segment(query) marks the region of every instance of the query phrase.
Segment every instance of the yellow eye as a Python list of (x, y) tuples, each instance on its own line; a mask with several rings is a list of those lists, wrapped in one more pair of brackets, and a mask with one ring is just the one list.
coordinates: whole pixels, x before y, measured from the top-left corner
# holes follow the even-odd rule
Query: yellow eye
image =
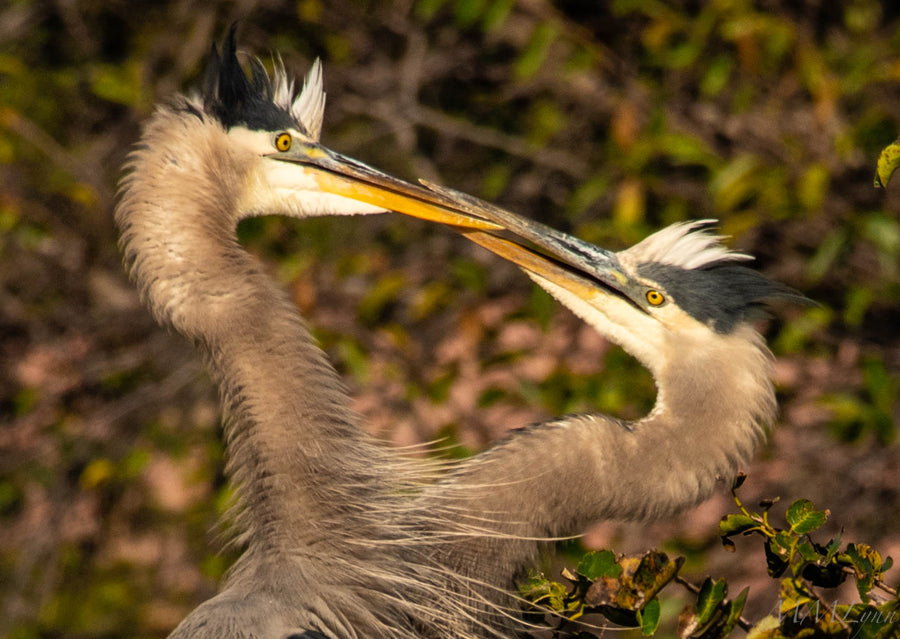
[(646, 294), (646, 298), (648, 303), (654, 306), (659, 306), (665, 301), (665, 297), (659, 291), (653, 290), (648, 290)]
[(288, 133), (284, 132), (277, 135), (275, 139), (275, 145), (278, 150), (283, 152), (287, 151), (291, 148), (292, 140), (292, 136)]

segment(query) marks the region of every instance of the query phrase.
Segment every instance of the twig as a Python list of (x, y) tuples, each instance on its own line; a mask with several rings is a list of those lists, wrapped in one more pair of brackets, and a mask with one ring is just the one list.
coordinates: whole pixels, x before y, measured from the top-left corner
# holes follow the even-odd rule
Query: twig
[(58, 143), (54, 137), (49, 134), (37, 124), (17, 111), (9, 107), (5, 107), (0, 110), (0, 126), (4, 127), (43, 152), (50, 161), (78, 181), (91, 186), (101, 202), (107, 203), (112, 200), (111, 192), (102, 178), (103, 172), (94, 165), (86, 163), (84, 159), (76, 157)]
[(519, 137), (506, 134), (495, 129), (474, 124), (448, 115), (438, 110), (418, 105), (414, 111), (415, 118), (420, 124), (487, 147), (496, 148), (514, 156), (521, 157), (534, 163), (566, 173), (576, 178), (585, 179), (590, 173), (590, 165), (579, 157), (564, 151), (535, 146)]
[[(584, 179), (590, 175), (590, 165), (581, 158), (568, 152), (536, 146), (519, 137), (503, 133), (495, 129), (470, 123), (460, 118), (453, 117), (436, 109), (419, 105), (407, 105), (404, 115), (408, 120), (403, 125), (411, 127), (418, 125), (427, 127), (454, 137), (472, 142), (483, 147), (494, 148), (513, 156), (522, 158), (536, 164), (560, 171), (578, 179)], [(343, 96), (341, 107), (349, 113), (366, 115), (383, 121), (395, 128), (398, 113), (389, 109), (388, 105), (366, 103), (359, 96)]]

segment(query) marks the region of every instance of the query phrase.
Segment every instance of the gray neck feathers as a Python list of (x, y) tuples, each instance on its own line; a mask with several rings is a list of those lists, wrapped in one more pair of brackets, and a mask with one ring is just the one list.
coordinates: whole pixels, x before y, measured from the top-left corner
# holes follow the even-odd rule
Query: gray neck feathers
[[(226, 474), (235, 481), (237, 542), (246, 548), (230, 573), (222, 593), (198, 608), (177, 628), (172, 637), (208, 638), (226, 636), (247, 622), (237, 602), (253, 602), (253, 615), (287, 637), (291, 628), (316, 628), (335, 636), (386, 638), (425, 637), (468, 638), (469, 597), (448, 591), (445, 582), (453, 577), (436, 560), (422, 522), (438, 523), (440, 516), (416, 510), (415, 493), (436, 467), (400, 457), (372, 441), (359, 426), (343, 386), (287, 297), (236, 242), (234, 206), (242, 180), (239, 160), (229, 156), (220, 124), (201, 115), (187, 101), (156, 112), (128, 163), (116, 215), (125, 262), (143, 298), (159, 322), (188, 337), (203, 355), (219, 388), (225, 409)], [(204, 158), (216, 158), (216, 171), (209, 170)]]
[[(117, 213), (122, 249), (132, 276), (156, 318), (191, 339), (204, 356), (221, 392), (226, 413), (227, 472), (236, 482), (246, 543), (291, 548), (358, 525), (353, 516), (366, 501), (366, 493), (384, 489), (385, 479), (372, 462), (378, 450), (363, 436), (339, 378), (317, 346), (287, 296), (267, 276), (259, 263), (236, 243), (234, 206), (238, 193), (234, 190), (243, 183), (238, 160), (229, 157), (225, 141), (213, 150), (215, 136), (224, 135), (220, 126), (185, 112), (162, 109), (148, 125), (141, 144), (131, 158)], [(209, 169), (203, 159), (215, 157), (216, 171)]]
[(466, 461), (434, 498), (434, 507), (456, 512), (453, 519), (460, 528), (491, 530), (492, 537), (464, 542), (457, 540), (447, 553), (450, 561), (463, 573), (475, 575), (491, 584), (510, 584), (539, 553), (538, 539), (582, 533), (590, 525), (606, 519), (651, 519), (669, 515), (705, 500), (718, 486), (723, 486), (748, 462), (775, 414), (775, 395), (769, 379), (770, 357), (761, 337), (746, 324), (721, 339), (717, 348), (696, 350), (697, 359), (685, 358), (657, 374), (658, 394), (656, 408), (643, 419), (630, 423), (599, 415), (577, 415), (523, 429), (480, 456)]

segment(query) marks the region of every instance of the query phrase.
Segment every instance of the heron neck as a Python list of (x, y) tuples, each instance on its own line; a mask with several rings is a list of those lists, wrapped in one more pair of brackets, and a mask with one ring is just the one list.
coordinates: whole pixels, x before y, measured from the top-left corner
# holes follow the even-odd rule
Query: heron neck
[[(774, 393), (768, 378), (769, 357), (760, 337), (748, 326), (714, 352), (707, 351), (707, 362), (689, 362), (659, 371), (656, 379), (659, 391), (657, 405), (649, 415), (632, 423), (601, 415), (578, 415), (520, 430), (493, 449), (463, 464), (454, 477), (443, 486), (432, 507), (444, 509), (456, 524), (460, 537), (440, 548), (463, 573), (498, 587), (508, 586), (516, 577), (516, 569), (536, 559), (542, 538), (579, 535), (591, 525), (607, 519), (646, 519), (669, 515), (709, 497), (720, 479), (729, 479), (750, 457), (775, 411)], [(694, 370), (704, 371), (695, 379)], [(487, 532), (487, 540), (476, 537)]]
[(340, 380), (285, 293), (270, 279), (258, 261), (241, 248), (236, 239), (234, 206), (239, 197), (234, 186), (242, 183), (238, 162), (224, 154), (211, 155), (222, 160), (214, 173), (204, 163), (205, 128), (192, 121), (192, 137), (160, 134), (177, 128), (178, 120), (159, 122), (165, 112), (151, 122), (143, 138), (144, 146), (130, 158), (131, 177), (125, 177), (116, 214), (125, 260), (144, 299), (162, 325), (169, 325), (192, 341), (204, 357), (221, 394), (225, 410), (226, 473), (237, 486), (238, 531), (248, 545), (294, 552), (336, 534), (360, 534), (358, 527), (369, 523), (357, 516), (373, 493), (383, 490), (386, 477), (378, 475), (378, 447), (371, 445), (359, 428)]

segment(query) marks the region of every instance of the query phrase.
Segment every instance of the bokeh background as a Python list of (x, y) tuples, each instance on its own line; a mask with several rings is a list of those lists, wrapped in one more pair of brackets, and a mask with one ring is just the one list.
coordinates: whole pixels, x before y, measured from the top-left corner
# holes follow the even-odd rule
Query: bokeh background
[[(112, 216), (119, 167), (156, 102), (195, 83), (211, 44), (239, 19), (241, 46), (269, 61), (276, 52), (299, 77), (316, 56), (324, 60), (328, 101), (323, 139), (328, 146), (409, 179), (422, 177), (465, 190), (609, 248), (623, 248), (669, 222), (716, 217), (733, 246), (758, 256), (757, 267), (819, 302), (814, 308), (781, 307), (763, 327), (777, 356), (776, 380), (783, 409), (779, 424), (741, 491), (749, 504), (761, 497), (807, 498), (832, 511), (829, 531), (900, 556), (900, 449), (897, 438), (900, 373), (900, 183), (878, 191), (871, 185), (875, 158), (900, 130), (900, 8), (891, 2), (713, 0), (709, 2), (492, 0), (154, 2), (15, 0), (0, 7), (0, 637), (161, 637), (214, 590), (231, 557), (219, 555), (213, 528), (227, 499), (216, 394), (187, 343), (154, 325), (122, 273)], [(344, 378), (373, 432), (398, 445), (440, 439), (460, 455), (485, 448), (507, 429), (570, 411), (596, 410), (636, 418), (653, 405), (653, 381), (635, 362), (594, 334), (511, 267), (440, 228), (397, 216), (298, 222), (271, 217), (242, 224), (240, 237), (292, 294)], [(724, 486), (718, 497), (669, 523), (601, 525), (585, 541), (630, 552), (655, 547), (686, 555), (689, 575), (727, 576), (733, 591), (751, 585), (750, 616), (760, 616), (777, 603), (758, 542), (739, 544), (736, 556), (721, 550), (716, 521), (734, 507)], [(678, 614), (677, 596), (663, 614)]]

